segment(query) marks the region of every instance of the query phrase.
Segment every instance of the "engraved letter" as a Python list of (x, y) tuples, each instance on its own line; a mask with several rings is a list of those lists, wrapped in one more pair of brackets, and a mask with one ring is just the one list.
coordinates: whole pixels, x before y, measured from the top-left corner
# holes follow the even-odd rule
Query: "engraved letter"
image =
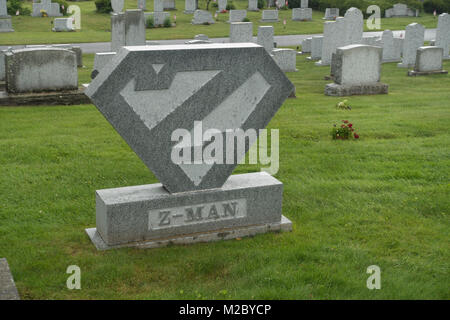
[[(229, 216), (228, 213), (232, 216), (234, 217), (236, 215), (237, 211), (236, 205), (237, 207), (237, 202), (232, 202), (231, 205), (228, 203), (222, 204), (224, 209), (224, 217), (228, 217)], [(232, 208), (231, 206), (232, 204)]]
[(170, 216), (169, 218), (170, 211), (160, 211), (159, 214), (160, 221), (159, 226), (170, 225), (171, 221), (170, 220)]
[(202, 205), (201, 207), (197, 207), (196, 210), (195, 215), (194, 213), (194, 209), (192, 208), (187, 208), (185, 209), (186, 213), (186, 218), (185, 222), (188, 222), (199, 221), (203, 219), (202, 216), (202, 209), (204, 208)]

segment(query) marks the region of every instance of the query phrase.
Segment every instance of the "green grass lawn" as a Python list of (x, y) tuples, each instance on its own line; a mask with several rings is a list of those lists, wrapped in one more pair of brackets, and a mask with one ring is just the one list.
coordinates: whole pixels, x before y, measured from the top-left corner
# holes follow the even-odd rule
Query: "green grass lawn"
[[(158, 182), (153, 175), (92, 105), (45, 107), (0, 107), (0, 165), (2, 169), (0, 183), (0, 256), (8, 259), (22, 299), (202, 299), (206, 298), (267, 299), (450, 299), (449, 247), (449, 222), (450, 76), (446, 75), (411, 78), (393, 64), (384, 64), (382, 81), (390, 85), (390, 95), (350, 97), (351, 111), (338, 110), (333, 106), (342, 99), (324, 96), (325, 76), (330, 69), (316, 67), (303, 56), (298, 56), (298, 72), (287, 74), (296, 86), (298, 99), (288, 99), (268, 127), (280, 129), (280, 169), (276, 177), (284, 183), (283, 214), (293, 221), (293, 232), (261, 235), (240, 240), (143, 250), (130, 248), (100, 252), (96, 250), (84, 232), (85, 227), (95, 227), (95, 190)], [(332, 125), (344, 119), (350, 120), (362, 138), (352, 141), (332, 141), (330, 135)], [(70, 264), (81, 267), (81, 290), (67, 290), (65, 270)], [(382, 290), (368, 290), (366, 268), (374, 264), (381, 267)], [(240, 165), (234, 173), (259, 171), (259, 166)], [(86, 65), (92, 64), (92, 56), (85, 56)], [(448, 60), (444, 67), (450, 69)]]
[[(51, 32), (53, 18), (40, 18), (28, 16), (14, 16), (12, 21), (15, 32), (0, 34), (0, 45), (55, 43), (105, 42), (111, 40), (110, 14), (96, 14), (94, 1), (68, 2), (81, 7), (81, 18), (82, 30), (75, 32)], [(184, 0), (176, 0), (177, 11), (171, 11), (171, 17), (177, 15), (177, 26), (172, 28), (147, 29), (147, 40), (174, 39), (191, 39), (197, 34), (203, 33), (211, 37), (229, 37), (228, 14), (220, 14), (216, 24), (208, 26), (191, 24), (193, 15), (184, 14)], [(247, 16), (254, 24), (254, 35), (257, 34), (258, 25), (274, 25), (276, 35), (298, 34), (314, 34), (323, 32), (323, 12), (313, 12), (313, 21), (307, 22), (291, 21), (291, 10), (280, 10), (279, 15), (280, 23), (260, 23), (262, 12), (248, 12)], [(423, 13), (422, 17), (414, 18), (398, 18), (382, 19), (382, 29), (400, 30), (405, 28), (409, 23), (418, 22), (429, 28), (436, 28), (437, 20), (431, 15)], [(247, 9), (248, 0), (233, 0), (237, 9)], [(125, 8), (130, 9), (137, 8), (137, 0), (126, 0)], [(147, 11), (153, 11), (153, 1), (148, 0), (147, 5)], [(206, 9), (206, 0), (199, 0), (200, 9)], [(285, 18), (287, 22), (285, 27), (282, 22)], [(215, 13), (216, 9), (211, 7), (210, 11)], [(26, 4), (31, 9), (31, 1)]]

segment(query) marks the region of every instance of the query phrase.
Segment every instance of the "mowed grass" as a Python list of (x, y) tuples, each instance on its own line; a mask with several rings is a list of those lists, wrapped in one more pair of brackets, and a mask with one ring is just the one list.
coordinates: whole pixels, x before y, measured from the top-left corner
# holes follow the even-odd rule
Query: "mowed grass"
[[(351, 111), (338, 110), (333, 106), (342, 99), (324, 96), (325, 76), (330, 70), (326, 67), (316, 67), (303, 56), (298, 56), (298, 72), (287, 74), (296, 86), (298, 99), (288, 99), (268, 126), (280, 130), (280, 169), (276, 177), (284, 183), (283, 214), (293, 221), (293, 232), (269, 234), (229, 241), (143, 250), (130, 248), (100, 252), (96, 250), (83, 230), (95, 226), (95, 190), (158, 182), (153, 175), (92, 105), (49, 107), (0, 107), (0, 195), (0, 256), (8, 259), (22, 299), (354, 299), (449, 299), (449, 229), (450, 76), (446, 75), (411, 78), (394, 64), (384, 64), (382, 81), (390, 85), (390, 95), (350, 97)], [(351, 120), (361, 138), (353, 141), (332, 141), (329, 133), (333, 124), (345, 119)], [(66, 284), (68, 265), (78, 265), (81, 269), (81, 290), (67, 290)], [(377, 264), (381, 269), (381, 290), (368, 290), (366, 268)], [(258, 171), (260, 166), (239, 165), (234, 174)], [(448, 60), (444, 67), (450, 69)]]
[[(69, 2), (69, 5), (78, 5), (81, 10), (81, 31), (73, 32), (51, 32), (53, 17), (46, 18), (26, 16), (13, 16), (12, 21), (15, 32), (0, 34), (0, 45), (36, 44), (47, 43), (72, 43), (95, 42), (109, 42), (111, 38), (110, 14), (97, 14), (94, 1), (81, 1), (79, 2)], [(213, 25), (191, 25), (192, 15), (184, 14), (185, 0), (176, 0), (177, 10), (170, 11), (172, 22), (176, 14), (176, 27), (166, 28), (147, 29), (146, 39), (150, 40), (173, 39), (191, 39), (197, 34), (206, 34), (210, 37), (229, 37), (228, 14), (219, 14), (217, 22)], [(261, 23), (262, 12), (248, 12), (247, 16), (253, 23), (255, 37), (259, 25), (274, 25), (276, 35), (301, 34), (315, 34), (323, 32), (323, 12), (313, 12), (313, 21), (305, 22), (292, 21), (292, 10), (279, 10), (280, 23)], [(382, 19), (381, 29), (402, 30), (409, 24), (413, 22), (421, 23), (427, 28), (436, 28), (438, 20), (429, 14), (423, 14), (419, 18), (398, 18)], [(246, 9), (248, 5), (248, 0), (233, 0), (236, 9)], [(125, 9), (137, 9), (137, 0), (125, 0)], [(147, 5), (147, 11), (153, 11), (153, 1), (148, 0)], [(206, 0), (199, 0), (200, 9), (206, 9)], [(212, 7), (212, 2), (209, 9), (213, 15), (217, 9)], [(27, 7), (32, 8), (32, 1), (26, 3)], [(286, 18), (286, 27), (282, 24)]]

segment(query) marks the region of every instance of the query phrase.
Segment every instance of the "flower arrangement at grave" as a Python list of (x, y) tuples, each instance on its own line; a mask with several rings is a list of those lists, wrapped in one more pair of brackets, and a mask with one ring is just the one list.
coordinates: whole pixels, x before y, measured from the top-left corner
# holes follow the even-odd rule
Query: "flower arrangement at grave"
[(48, 15), (46, 11), (46, 10), (41, 9), (40, 11), (41, 15), (41, 17), (48, 17)]
[(351, 110), (351, 106), (348, 104), (348, 100), (346, 99), (342, 101), (337, 103), (336, 106), (337, 109), (347, 110)]
[(342, 124), (338, 127), (335, 123), (331, 132), (331, 133), (333, 140), (347, 140), (352, 138), (357, 139), (359, 139), (359, 135), (356, 133), (352, 123), (351, 123), (347, 120), (342, 120)]

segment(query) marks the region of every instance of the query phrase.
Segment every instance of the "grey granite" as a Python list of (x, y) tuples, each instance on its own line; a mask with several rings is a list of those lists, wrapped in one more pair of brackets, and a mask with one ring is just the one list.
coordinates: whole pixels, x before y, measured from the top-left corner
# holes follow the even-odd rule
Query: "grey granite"
[(154, 0), (154, 12), (163, 12), (164, 10), (164, 0)]
[(332, 55), (338, 47), (343, 46), (346, 40), (346, 25), (344, 17), (339, 17), (334, 21), (326, 21), (324, 24), (324, 31), (322, 44), (321, 59), (320, 61), (316, 62), (316, 66), (327, 66), (331, 64), (331, 59)]
[(277, 64), (283, 72), (294, 72), (298, 71), (296, 68), (296, 57), (297, 55), (295, 50), (283, 48), (284, 49), (273, 49), (272, 54), (273, 58)]
[(8, 17), (7, 6), (6, 0), (0, 0), (0, 17)]
[(311, 37), (304, 39), (301, 44), (301, 48), (302, 48), (301, 54), (306, 54), (311, 53), (312, 47), (312, 37)]
[(235, 22), (243, 22), (244, 18), (246, 18), (247, 14), (247, 11), (245, 10), (230, 10), (229, 13), (229, 18), (228, 22), (230, 23)]
[(283, 184), (265, 172), (232, 175), (221, 188), (175, 194), (170, 194), (161, 184), (157, 184), (100, 190), (96, 191), (96, 204), (97, 212), (96, 221), (97, 231), (103, 241), (109, 246), (115, 246), (135, 242), (154, 241), (183, 236), (246, 227), (281, 223)]
[(314, 36), (312, 37), (311, 46), (311, 56), (307, 58), (310, 60), (319, 60), (321, 59), (322, 51), (323, 40), (323, 36)]
[(20, 300), (20, 298), (14, 281), (7, 261), (5, 258), (0, 258), (0, 300)]
[(196, 10), (194, 13), (194, 17), (192, 20), (192, 24), (214, 24), (215, 22), (210, 12), (205, 10)]
[(193, 14), (198, 8), (198, 0), (185, 0), (185, 8), (184, 13), (189, 14)]
[(355, 44), (360, 44), (362, 40), (363, 34), (364, 21), (362, 11), (357, 8), (352, 7), (346, 11), (344, 16), (345, 22), (345, 38), (343, 44), (343, 46)]
[(94, 57), (94, 63), (93, 70), (91, 74), (91, 79), (94, 79), (103, 68), (110, 63), (112, 59), (116, 54), (116, 52), (107, 52), (105, 53), (96, 53)]
[(300, 4), (300, 8), (308, 8), (309, 6), (308, 2), (310, 1), (306, 0), (301, 0)]
[(111, 5), (114, 13), (119, 13), (123, 11), (124, 5), (124, 0), (111, 0)]
[(425, 28), (420, 24), (416, 23), (412, 23), (406, 27), (405, 36), (403, 44), (403, 53), (402, 62), (398, 64), (398, 67), (405, 68), (413, 67), (415, 65), (417, 49), (424, 45), (424, 40)]
[(419, 10), (408, 8), (406, 4), (401, 3), (397, 3), (391, 8), (386, 9), (385, 14), (385, 18), (400, 17), (418, 17), (419, 15)]
[(326, 20), (335, 20), (338, 16), (339, 18), (339, 8), (326, 8), (325, 14), (323, 19)]
[(143, 10), (143, 11), (147, 10), (146, 5), (146, 0), (138, 0), (137, 3), (137, 9)]
[(97, 75), (85, 92), (100, 111), (167, 189), (172, 193), (221, 187), (236, 166), (236, 161), (232, 164), (177, 164), (172, 161), (171, 155), (177, 144), (170, 138), (175, 129), (183, 128), (189, 132), (194, 131), (194, 121), (202, 120), (203, 130), (214, 127), (224, 134), (226, 129), (263, 129), (295, 87), (261, 46), (250, 43), (224, 44), (124, 47), (111, 62)]
[(54, 28), (53, 26), (52, 31), (57, 32), (70, 32), (75, 31), (74, 27), (73, 26), (73, 19), (71, 18), (55, 18), (53, 22)]
[(312, 9), (310, 8), (293, 8), (292, 11), (292, 20), (295, 21), (311, 21), (312, 19)]
[(230, 24), (230, 42), (234, 43), (241, 42), (252, 42), (253, 38), (253, 26), (252, 22), (236, 22)]
[(221, 11), (226, 10), (227, 4), (227, 0), (218, 0), (218, 12), (223, 12)]
[(391, 30), (385, 30), (383, 32), (381, 40), (379, 44), (381, 45), (383, 49), (383, 53), (382, 60), (384, 62), (397, 62), (401, 60), (402, 42), (395, 39)]
[(257, 39), (257, 43), (265, 48), (268, 53), (269, 51), (269, 53), (273, 50), (274, 46), (274, 27), (272, 26), (259, 26), (258, 28)]
[(446, 74), (449, 72), (443, 70), (443, 50), (441, 47), (431, 46), (420, 47), (417, 51), (416, 60), (414, 70), (409, 72), (408, 75), (412, 76), (421, 75), (441, 73)]
[(325, 94), (334, 96), (364, 94), (376, 94), (387, 93), (388, 86), (380, 83), (382, 54), (382, 48), (373, 46), (361, 45), (349, 45), (344, 47), (338, 48), (333, 57), (332, 73), (335, 83), (326, 85)]
[(174, 0), (164, 0), (163, 5), (163, 9), (166, 10), (176, 10), (176, 1)]
[(278, 10), (263, 10), (262, 15), (261, 23), (262, 22), (277, 22), (279, 21), (278, 16)]
[(12, 26), (12, 22), (11, 17), (0, 17), (0, 33), (10, 32), (14, 32), (14, 30)]
[(165, 20), (168, 18), (170, 18), (170, 13), (168, 12), (151, 12), (147, 13), (148, 12), (144, 13), (145, 18), (146, 22), (148, 18), (151, 17), (153, 18), (154, 24), (155, 25), (163, 25)]
[(60, 11), (60, 5), (57, 3), (52, 3), (51, 0), (41, 0), (41, 2), (34, 2), (32, 5), (32, 14), (30, 14), (34, 17), (39, 17), (43, 14), (41, 14), (41, 10), (45, 10), (48, 16), (51, 17), (58, 17), (63, 15)]
[(441, 13), (443, 14), (439, 15), (437, 28), (436, 35), (435, 45), (439, 47), (443, 48), (443, 58), (446, 59), (450, 59), (450, 14), (446, 13)]
[(247, 11), (259, 11), (258, 4), (258, 0), (248, 0), (248, 6)]
[(72, 51), (64, 49), (54, 48), (30, 48), (26, 49), (13, 50), (6, 53), (6, 88), (9, 93), (39, 92), (48, 91), (74, 90), (78, 89), (78, 79), (76, 54)]
[(142, 10), (138, 9), (132, 10), (126, 10), (125, 15), (125, 45), (127, 46), (146, 45), (145, 21), (144, 14)]

